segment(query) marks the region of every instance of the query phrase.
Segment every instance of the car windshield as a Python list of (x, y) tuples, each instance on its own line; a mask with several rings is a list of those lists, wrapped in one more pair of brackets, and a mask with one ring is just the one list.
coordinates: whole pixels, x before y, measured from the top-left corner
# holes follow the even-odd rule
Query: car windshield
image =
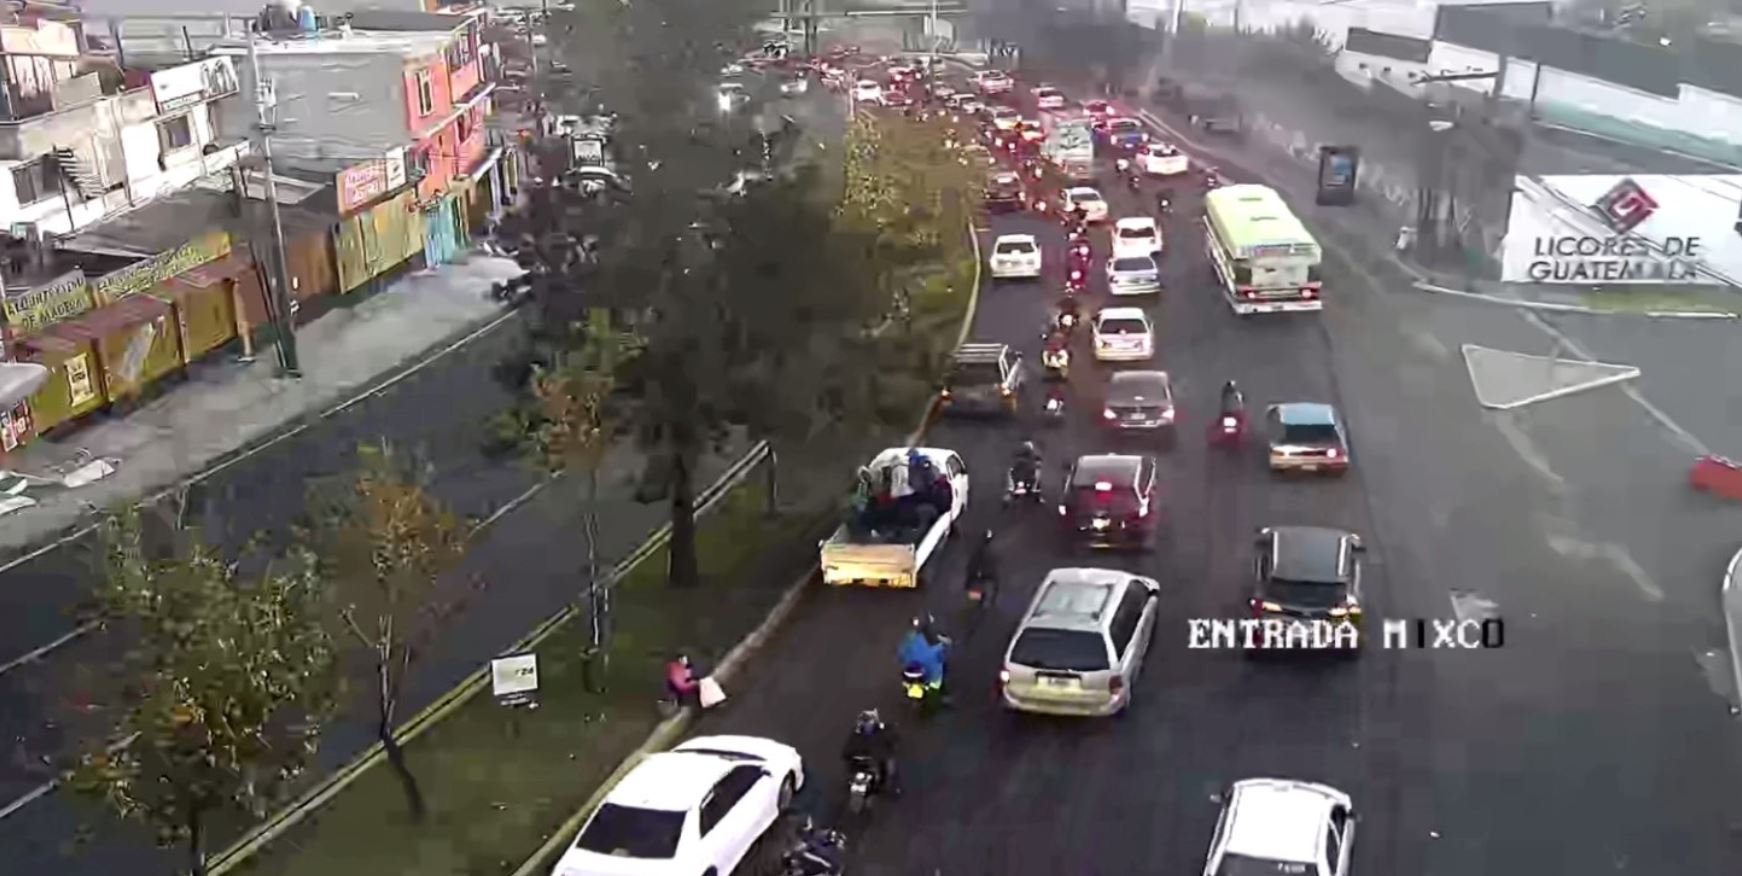
[(1310, 863), (1283, 861), (1257, 858), (1234, 854), (1227, 854), (1215, 872), (1215, 876), (1308, 876), (1316, 871)]
[(1071, 189), (1067, 194), (1072, 201), (1081, 203), (1102, 201), (1102, 197), (1098, 191), (1086, 188)]
[(1150, 328), (1142, 321), (1134, 318), (1114, 318), (1103, 320), (1099, 325), (1100, 333), (1106, 335), (1119, 335), (1146, 334)]
[(1109, 129), (1116, 133), (1126, 133), (1139, 132), (1142, 128), (1136, 121), (1128, 119), (1118, 119), (1109, 123)]
[(877, 83), (867, 80), (863, 80), (858, 83), (858, 88), (867, 90), (876, 88), (878, 87)]
[(1269, 599), (1286, 605), (1307, 608), (1328, 608), (1342, 603), (1347, 593), (1346, 584), (1282, 579), (1269, 579), (1264, 586), (1265, 596)]
[(1036, 251), (1036, 245), (1030, 241), (1001, 241), (996, 244), (995, 253), (1000, 255), (1023, 254), (1030, 254)]
[(959, 362), (954, 365), (948, 378), (948, 383), (953, 386), (964, 387), (979, 385), (991, 385), (1001, 383), (1003, 378), (996, 362)]
[(1147, 226), (1122, 226), (1117, 229), (1118, 236), (1123, 239), (1149, 239), (1155, 236), (1156, 231), (1153, 227)]
[(1333, 445), (1339, 443), (1339, 437), (1334, 426), (1326, 424), (1285, 424), (1282, 428), (1281, 443), (1295, 445)]
[(1056, 89), (1043, 87), (1036, 89), (1035, 94), (1037, 98), (1046, 98), (1058, 96), (1060, 92), (1059, 93)]
[(1156, 270), (1154, 259), (1139, 256), (1116, 259), (1113, 263), (1114, 272), (1152, 272)]
[(607, 802), (601, 806), (575, 841), (576, 848), (605, 855), (642, 859), (671, 859), (676, 853), (686, 815), (680, 811), (656, 810), (622, 806)]
[(1010, 651), (1009, 662), (1021, 666), (1039, 670), (1056, 670), (1082, 672), (1104, 671), (1110, 667), (1105, 642), (1101, 635), (1095, 632), (1038, 628), (1028, 628), (1021, 633)]

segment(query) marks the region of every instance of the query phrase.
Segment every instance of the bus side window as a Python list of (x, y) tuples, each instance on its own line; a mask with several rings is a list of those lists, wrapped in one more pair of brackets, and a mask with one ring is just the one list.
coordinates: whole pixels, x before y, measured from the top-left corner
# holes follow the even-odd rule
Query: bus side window
[(1252, 273), (1250, 265), (1245, 259), (1236, 259), (1233, 264), (1234, 284), (1238, 286), (1250, 285), (1252, 282)]

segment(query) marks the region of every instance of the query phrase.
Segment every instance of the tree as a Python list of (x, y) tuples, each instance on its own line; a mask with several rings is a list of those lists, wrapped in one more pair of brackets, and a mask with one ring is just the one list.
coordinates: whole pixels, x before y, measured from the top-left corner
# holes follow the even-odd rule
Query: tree
[[(584, 314), (602, 308), (633, 329), (643, 345), (619, 365), (617, 377), (629, 400), (622, 417), (629, 435), (667, 465), (671, 527), (670, 580), (676, 586), (697, 584), (694, 511), (696, 468), (703, 454), (738, 424), (763, 432), (788, 423), (782, 380), (838, 372), (807, 356), (825, 322), (817, 300), (836, 274), (813, 274), (807, 287), (792, 272), (768, 271), (766, 235), (749, 244), (737, 241), (767, 220), (790, 232), (802, 220), (813, 241), (827, 232), (826, 214), (804, 214), (794, 185), (776, 184), (769, 193), (736, 198), (719, 194), (735, 173), (761, 165), (763, 139), (749, 124), (753, 111), (722, 108), (715, 95), (720, 69), (746, 41), (748, 26), (764, 9), (752, 0), (646, 0), (630, 4), (603, 4), (593, 11), (595, 23), (565, 49), (596, 87), (593, 107), (614, 113), (613, 152), (630, 177), (630, 193), (604, 202), (554, 188), (543, 195), (533, 218), (551, 242), (533, 256), (543, 270), (533, 292), (543, 337), (565, 347), (579, 343)], [(553, 349), (531, 364), (555, 374), (560, 351)], [(576, 253), (580, 240), (598, 238), (597, 253)], [(529, 366), (524, 375), (531, 384), (537, 371)], [(821, 391), (803, 400), (813, 405)]]
[(235, 565), (196, 539), (186, 539), (176, 555), (156, 559), (145, 549), (137, 516), (107, 520), (102, 531), (108, 570), (100, 598), (105, 621), (133, 643), (120, 670), (126, 681), (115, 740), (82, 754), (66, 776), (69, 788), (98, 800), (119, 815), (149, 825), (162, 846), (183, 845), (193, 876), (205, 874), (207, 827), (215, 814), (228, 809), (261, 816), (305, 767), (334, 708), (340, 680), (336, 651), (324, 623), (327, 594), (312, 559), (303, 552), (252, 579), (242, 580)]
[(616, 369), (634, 347), (633, 339), (611, 328), (608, 317), (600, 316), (589, 321), (580, 347), (562, 354), (551, 368), (536, 365), (531, 376), (532, 404), (524, 416), (525, 433), (541, 469), (554, 476), (578, 471), (584, 476), (583, 535), (586, 543), (585, 596), (590, 628), (588, 685), (596, 691), (601, 689), (607, 664), (610, 612), (610, 590), (599, 577), (597, 507), (600, 468), (617, 430), (617, 413), (614, 401), (617, 386)]
[(444, 580), (463, 560), (469, 528), (425, 488), (422, 473), (387, 445), (359, 447), (360, 469), (335, 497), (317, 497), (320, 527), (315, 534), (321, 571), (339, 591), (338, 625), (355, 641), (371, 675), (377, 738), (402, 786), (412, 820), (424, 818), (425, 805), (420, 787), (395, 736), (396, 716), (403, 693), (425, 645), (460, 605), (464, 597), (444, 591)]

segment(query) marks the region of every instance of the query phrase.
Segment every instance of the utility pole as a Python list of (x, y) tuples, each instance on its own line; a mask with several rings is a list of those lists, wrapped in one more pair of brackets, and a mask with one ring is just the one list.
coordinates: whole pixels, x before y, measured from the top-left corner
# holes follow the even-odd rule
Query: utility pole
[(284, 237), (271, 155), (271, 136), (275, 128), (274, 120), (275, 94), (262, 75), (255, 43), (255, 28), (250, 26), (247, 32), (247, 54), (255, 86), (257, 147), (263, 162), (263, 178), (273, 237), (272, 270), (269, 294), (275, 310), (275, 331), (280, 363), (280, 377), (301, 378), (297, 353)]

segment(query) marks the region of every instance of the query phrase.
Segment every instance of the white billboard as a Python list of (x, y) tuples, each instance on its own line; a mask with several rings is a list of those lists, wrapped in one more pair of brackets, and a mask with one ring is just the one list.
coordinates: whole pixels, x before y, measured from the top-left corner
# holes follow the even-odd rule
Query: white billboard
[(1724, 175), (1572, 175), (1517, 178), (1503, 250), (1504, 282), (1573, 284), (1591, 286), (1618, 284), (1742, 284), (1742, 174)]

